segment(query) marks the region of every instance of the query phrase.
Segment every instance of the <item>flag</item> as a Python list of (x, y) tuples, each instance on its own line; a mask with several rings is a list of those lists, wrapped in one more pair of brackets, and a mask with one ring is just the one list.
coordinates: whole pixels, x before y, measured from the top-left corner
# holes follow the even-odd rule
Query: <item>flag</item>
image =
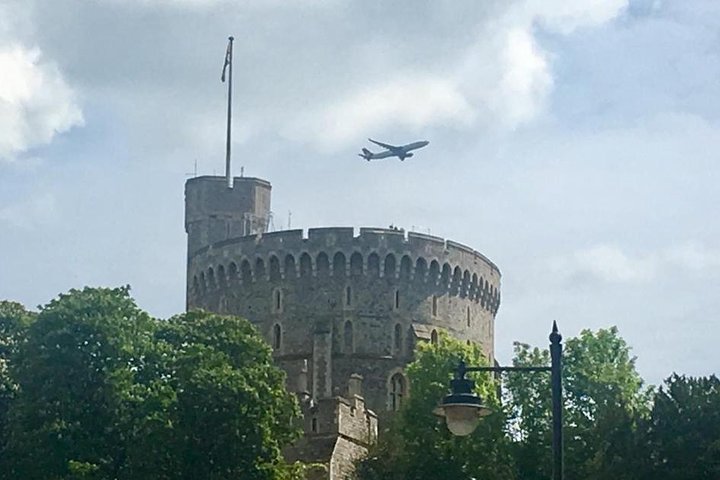
[(223, 68), (221, 78), (221, 82), (225, 82), (226, 69), (230, 64), (232, 60), (232, 37), (229, 41), (226, 52)]

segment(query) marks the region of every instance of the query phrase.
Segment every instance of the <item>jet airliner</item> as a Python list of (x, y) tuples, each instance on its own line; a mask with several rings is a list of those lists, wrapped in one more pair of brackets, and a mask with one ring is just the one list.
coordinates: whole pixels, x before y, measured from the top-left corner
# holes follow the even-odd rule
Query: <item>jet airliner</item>
[(362, 153), (357, 154), (368, 161), (373, 160), (377, 160), (395, 156), (399, 158), (402, 162), (406, 158), (412, 157), (414, 154), (410, 151), (422, 148), (428, 145), (430, 141), (420, 141), (401, 146), (395, 146), (387, 144), (370, 139), (367, 140), (387, 150), (378, 153), (374, 153), (365, 148), (362, 148)]

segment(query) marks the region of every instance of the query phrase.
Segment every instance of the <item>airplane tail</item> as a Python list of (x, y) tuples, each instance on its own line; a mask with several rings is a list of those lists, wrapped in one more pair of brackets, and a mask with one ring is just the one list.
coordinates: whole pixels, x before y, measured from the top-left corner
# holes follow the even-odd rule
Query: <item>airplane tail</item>
[(372, 157), (373, 153), (366, 148), (362, 148), (362, 153), (358, 155), (369, 161)]

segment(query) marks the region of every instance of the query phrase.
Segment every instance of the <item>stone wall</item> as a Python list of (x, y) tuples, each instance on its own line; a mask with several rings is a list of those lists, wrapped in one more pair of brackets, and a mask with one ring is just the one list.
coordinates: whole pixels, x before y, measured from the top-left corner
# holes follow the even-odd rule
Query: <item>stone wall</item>
[(302, 230), (283, 231), (229, 239), (189, 252), (187, 306), (243, 316), (255, 323), (273, 346), (278, 363), (294, 378), (306, 359), (309, 366), (310, 391), (319, 397), (339, 394), (347, 390), (347, 378), (357, 372), (365, 378), (363, 387), (369, 408), (381, 412), (391, 406), (390, 378), (410, 361), (415, 342), (420, 339), (432, 340), (440, 329), (461, 340), (480, 344), (491, 361), (493, 357), (494, 318), (500, 303), (500, 273), (496, 266), (480, 253), (461, 244), (422, 234), (384, 229), (362, 228), (357, 236), (352, 228), (320, 228), (308, 230), (306, 237)]

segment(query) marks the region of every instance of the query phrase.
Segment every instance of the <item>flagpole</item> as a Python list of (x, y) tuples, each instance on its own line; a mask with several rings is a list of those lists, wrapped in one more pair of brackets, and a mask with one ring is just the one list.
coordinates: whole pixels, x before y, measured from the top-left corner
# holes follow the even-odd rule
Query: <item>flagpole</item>
[(226, 153), (226, 179), (228, 188), (233, 188), (233, 184), (231, 172), (231, 116), (232, 94), (232, 54), (234, 37), (230, 36), (229, 41), (226, 60), (228, 62), (228, 96), (227, 119)]

